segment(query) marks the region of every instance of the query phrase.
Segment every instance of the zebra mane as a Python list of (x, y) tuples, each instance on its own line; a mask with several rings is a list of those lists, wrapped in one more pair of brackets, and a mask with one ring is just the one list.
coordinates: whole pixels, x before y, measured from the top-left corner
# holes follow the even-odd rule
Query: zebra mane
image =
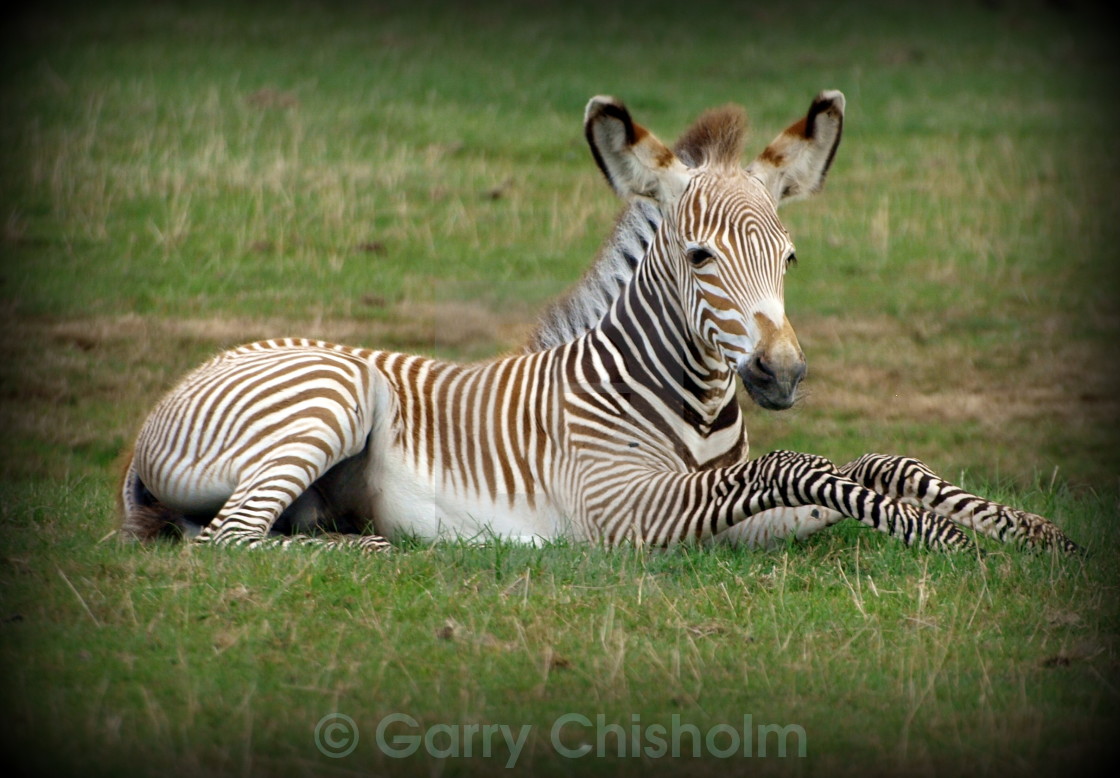
[(697, 167), (707, 164), (724, 167), (731, 167), (740, 165), (747, 128), (747, 119), (744, 109), (737, 105), (730, 104), (705, 111), (685, 132), (678, 140), (673, 149), (677, 156), (689, 167)]
[[(630, 203), (621, 213), (611, 234), (604, 243), (594, 261), (579, 280), (564, 295), (548, 304), (522, 348), (525, 353), (548, 349), (568, 342), (591, 329), (600, 321), (633, 273), (656, 233), (661, 217), (655, 206), (647, 200), (640, 199)], [(740, 106), (729, 104), (703, 113), (674, 145), (674, 153), (689, 167), (698, 167), (708, 162), (720, 166), (739, 167), (747, 126), (746, 113)]]

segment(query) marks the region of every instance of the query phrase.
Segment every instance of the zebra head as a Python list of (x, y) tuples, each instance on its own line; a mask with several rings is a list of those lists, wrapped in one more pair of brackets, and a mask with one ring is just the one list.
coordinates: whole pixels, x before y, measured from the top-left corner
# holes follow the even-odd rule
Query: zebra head
[(762, 407), (775, 410), (791, 407), (806, 369), (805, 358), (784, 309), (784, 274), (795, 259), (793, 245), (775, 210), (780, 203), (819, 192), (841, 136), (845, 97), (838, 91), (820, 93), (806, 116), (786, 129), (746, 168), (740, 163), (746, 123), (742, 110), (731, 106), (710, 111), (699, 119), (676, 145), (676, 153), (631, 119), (623, 103), (611, 97), (595, 97), (588, 103), (584, 129), (597, 164), (618, 193), (631, 198), (651, 198), (664, 218), (646, 260), (650, 272), (661, 274), (677, 299), (694, 337), (740, 376), (751, 398)]

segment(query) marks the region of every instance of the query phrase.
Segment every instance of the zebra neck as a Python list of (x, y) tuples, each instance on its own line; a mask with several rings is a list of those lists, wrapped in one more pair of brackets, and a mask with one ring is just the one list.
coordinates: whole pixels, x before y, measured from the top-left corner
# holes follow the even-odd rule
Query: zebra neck
[(662, 400), (663, 408), (679, 416), (685, 423), (703, 430), (720, 428), (735, 423), (738, 417), (737, 406), (733, 373), (719, 354), (696, 340), (692, 335), (673, 284), (665, 279), (656, 278), (655, 264), (643, 262), (594, 332), (592, 342), (600, 344), (604, 364), (609, 366), (610, 380), (628, 384)]

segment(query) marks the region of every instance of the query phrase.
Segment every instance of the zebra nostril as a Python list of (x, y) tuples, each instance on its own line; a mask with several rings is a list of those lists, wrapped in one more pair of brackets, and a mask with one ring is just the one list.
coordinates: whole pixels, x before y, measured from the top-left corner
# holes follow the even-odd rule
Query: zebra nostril
[(776, 374), (768, 362), (760, 354), (755, 354), (752, 358), (752, 367), (756, 374), (767, 380), (775, 380)]

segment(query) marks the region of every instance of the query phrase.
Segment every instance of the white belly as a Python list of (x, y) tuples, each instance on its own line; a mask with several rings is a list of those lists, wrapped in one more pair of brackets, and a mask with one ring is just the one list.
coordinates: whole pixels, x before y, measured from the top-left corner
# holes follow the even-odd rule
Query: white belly
[(391, 448), (371, 464), (370, 482), (377, 485), (374, 510), (376, 532), (390, 539), (411, 536), (432, 540), (457, 539), (469, 542), (484, 542), (496, 538), (535, 543), (563, 536), (564, 521), (558, 510), (539, 495), (533, 504), (526, 495), (498, 494), (493, 498), (455, 484), (450, 479), (417, 470), (415, 463), (406, 461), (399, 449)]

